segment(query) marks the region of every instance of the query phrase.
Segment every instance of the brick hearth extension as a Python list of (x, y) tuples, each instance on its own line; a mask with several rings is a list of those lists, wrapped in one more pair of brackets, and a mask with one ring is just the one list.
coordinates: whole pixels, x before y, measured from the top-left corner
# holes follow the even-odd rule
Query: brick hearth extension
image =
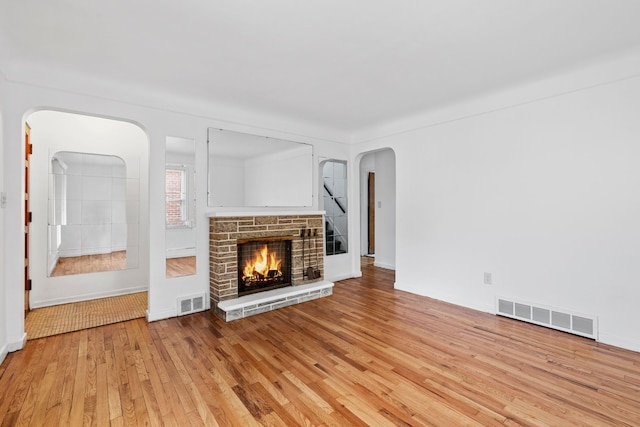
[[(323, 212), (297, 213), (270, 213), (232, 214), (219, 212), (210, 217), (210, 287), (211, 309), (224, 320), (228, 321), (330, 295), (332, 294), (333, 283), (324, 281), (324, 221)], [(270, 291), (245, 296), (238, 298), (237, 239), (255, 239), (265, 237), (292, 237), (292, 263), (291, 286)], [(310, 265), (320, 271), (320, 278), (309, 279), (303, 274)], [(306, 237), (303, 260), (303, 239), (301, 233), (303, 229), (312, 230), (312, 237)]]

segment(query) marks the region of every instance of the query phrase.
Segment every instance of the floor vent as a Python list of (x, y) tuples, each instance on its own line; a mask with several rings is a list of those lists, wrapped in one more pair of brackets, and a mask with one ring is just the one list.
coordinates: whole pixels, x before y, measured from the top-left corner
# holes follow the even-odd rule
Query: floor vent
[(551, 328), (594, 339), (598, 339), (598, 324), (596, 316), (580, 314), (561, 309), (498, 297), (496, 303), (496, 313), (499, 315)]
[(205, 295), (196, 295), (198, 296), (182, 297), (178, 298), (178, 316), (194, 313), (205, 309)]

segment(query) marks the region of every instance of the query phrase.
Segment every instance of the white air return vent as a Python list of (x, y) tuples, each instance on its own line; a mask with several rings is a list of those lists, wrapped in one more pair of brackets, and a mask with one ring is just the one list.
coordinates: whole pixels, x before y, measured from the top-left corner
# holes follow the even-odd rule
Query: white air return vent
[(205, 309), (205, 295), (204, 294), (200, 295), (185, 297), (179, 297), (177, 302), (178, 312), (178, 316), (194, 313)]
[(529, 303), (509, 298), (496, 297), (496, 314), (507, 317), (551, 328), (598, 340), (598, 325), (596, 316), (581, 314), (558, 308)]

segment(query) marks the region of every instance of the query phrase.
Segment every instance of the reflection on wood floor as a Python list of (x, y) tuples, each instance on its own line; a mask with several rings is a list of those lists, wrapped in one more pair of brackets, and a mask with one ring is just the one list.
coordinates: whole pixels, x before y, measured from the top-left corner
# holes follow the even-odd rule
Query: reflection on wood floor
[(171, 258), (166, 259), (166, 277), (169, 278), (193, 275), (196, 273), (196, 257), (194, 256), (187, 257)]
[[(84, 256), (60, 258), (50, 277), (78, 274), (126, 269), (126, 251), (118, 251), (108, 254), (88, 255)], [(166, 275), (168, 278), (192, 275), (196, 274), (196, 256), (171, 258), (166, 260)]]
[(50, 276), (52, 277), (77, 274), (118, 270), (122, 270), (126, 268), (126, 251), (116, 251), (108, 254), (101, 254), (59, 258), (59, 259)]

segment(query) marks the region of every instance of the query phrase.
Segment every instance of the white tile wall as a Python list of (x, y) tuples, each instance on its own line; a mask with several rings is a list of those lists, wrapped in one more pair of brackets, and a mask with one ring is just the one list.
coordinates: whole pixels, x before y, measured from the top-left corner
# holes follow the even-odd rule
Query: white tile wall
[(137, 246), (129, 246), (127, 247), (126, 256), (126, 260), (127, 268), (135, 268), (138, 266), (139, 258), (139, 247)]
[[(135, 162), (131, 165), (125, 165), (122, 159), (112, 156), (81, 155), (77, 153), (61, 152), (55, 154), (67, 167), (66, 171), (60, 170), (50, 176), (49, 184), (50, 194), (56, 194), (59, 200), (49, 200), (49, 214), (51, 251), (56, 251), (59, 240), (65, 243), (59, 247), (61, 256), (75, 256), (96, 253), (109, 253), (112, 249), (121, 250), (129, 245), (138, 246), (139, 198), (139, 165)], [(133, 255), (132, 265), (138, 265), (138, 249), (134, 248)], [(66, 202), (61, 201), (66, 192)]]
[(111, 220), (113, 224), (127, 224), (127, 219), (126, 202), (124, 201), (112, 201), (111, 204)]
[(99, 200), (88, 200), (82, 202), (82, 224), (85, 225), (111, 224), (112, 220), (112, 216), (111, 201)]
[(82, 233), (81, 240), (82, 248), (90, 253), (102, 253), (111, 251), (111, 224), (89, 225), (82, 224)]
[(102, 177), (87, 176), (83, 177), (82, 190), (82, 200), (111, 200), (111, 191), (112, 183), (110, 177)]
[(81, 251), (82, 245), (82, 225), (62, 225), (61, 228), (61, 242), (60, 249), (62, 252), (73, 251)]
[(123, 223), (118, 224), (112, 224), (111, 227), (112, 236), (111, 237), (111, 242), (113, 250), (121, 250), (127, 247), (127, 224)]
[(126, 200), (127, 196), (127, 178), (112, 178), (111, 200)]
[(68, 200), (66, 204), (66, 225), (78, 225), (82, 223), (82, 201), (78, 200)]
[(82, 176), (76, 175), (68, 175), (67, 178), (67, 200), (82, 200), (82, 194), (83, 180)]

